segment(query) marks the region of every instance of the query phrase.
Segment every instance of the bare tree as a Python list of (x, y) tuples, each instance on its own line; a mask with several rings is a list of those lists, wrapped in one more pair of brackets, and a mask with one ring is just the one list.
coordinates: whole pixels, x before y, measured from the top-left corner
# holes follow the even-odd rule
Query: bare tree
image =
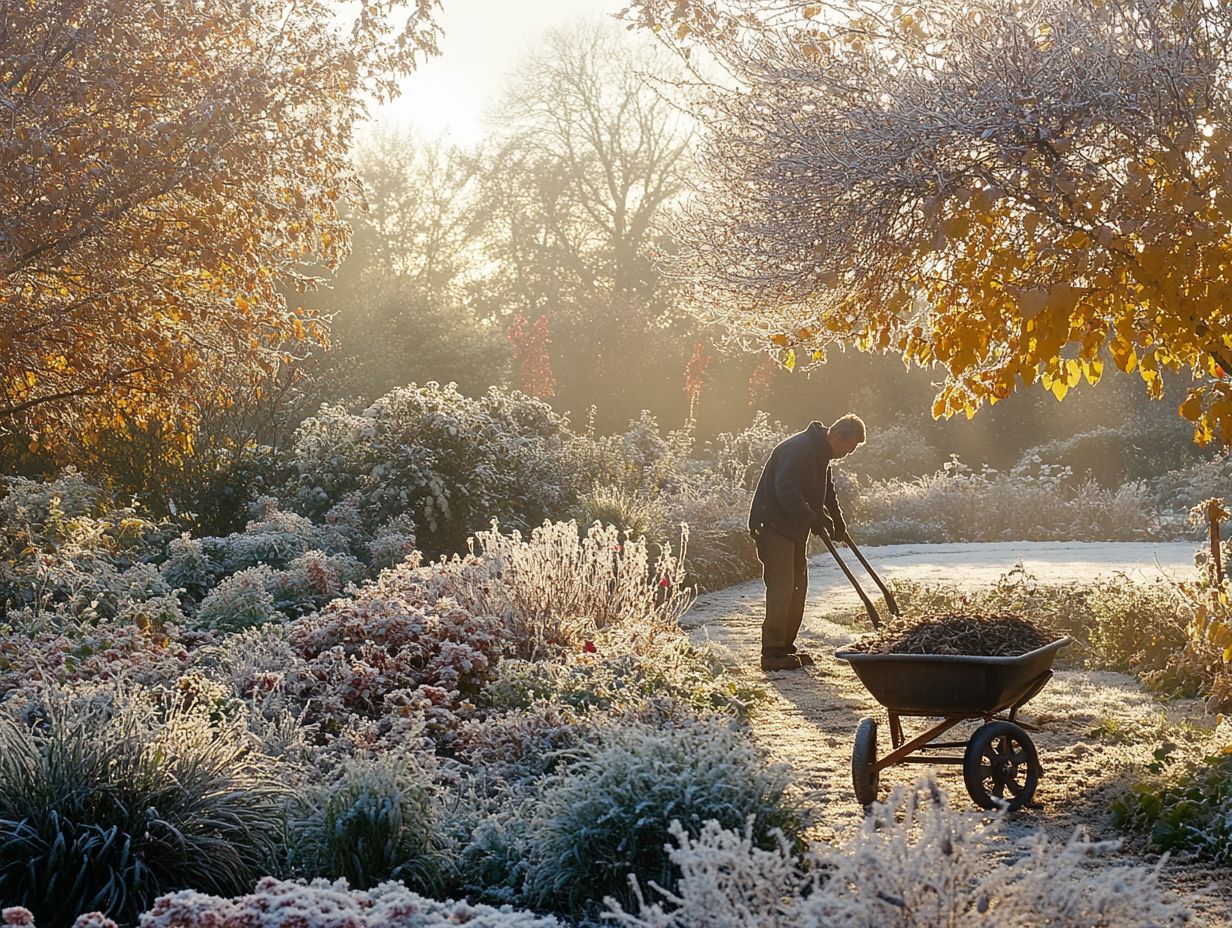
[(679, 73), (679, 67), (662, 50), (643, 42), (631, 43), (613, 23), (587, 21), (572, 28), (549, 32), (542, 49), (522, 63), (493, 116), (505, 147), (500, 161), (539, 178), (545, 230), (567, 251), (587, 257), (592, 266), (597, 256), (614, 292), (645, 294), (649, 284), (643, 263), (645, 246), (664, 228), (664, 206), (683, 190), (691, 126), (655, 88), (654, 82)]
[(360, 397), (368, 400), (412, 381), (454, 381), (473, 392), (500, 381), (505, 369), (503, 356), (492, 350), (504, 342), (500, 328), (478, 318), (471, 300), (488, 258), (479, 246), (486, 220), (478, 198), (480, 154), (437, 140), (420, 140), (405, 131), (373, 135), (356, 154), (357, 167), (363, 186), (363, 208), (348, 215), (354, 228), (352, 256), (339, 272), (333, 290), (320, 299), (335, 310), (331, 334), (334, 349), (324, 357), (324, 390), (333, 397)]
[(483, 208), (488, 220), (486, 244), (494, 272), (485, 283), (483, 298), (495, 318), (510, 313), (549, 317), (558, 401), (577, 410), (598, 402), (604, 424), (621, 424), (671, 391), (683, 400), (682, 375), (693, 338), (690, 319), (681, 331), (667, 332), (663, 319), (674, 310), (674, 296), (655, 269), (648, 250), (666, 241), (667, 208), (685, 188), (692, 125), (659, 91), (658, 82), (683, 73), (675, 59), (653, 43), (628, 35), (612, 22), (589, 22), (551, 33), (514, 74), (508, 90), (493, 109), (494, 147), (486, 163)]

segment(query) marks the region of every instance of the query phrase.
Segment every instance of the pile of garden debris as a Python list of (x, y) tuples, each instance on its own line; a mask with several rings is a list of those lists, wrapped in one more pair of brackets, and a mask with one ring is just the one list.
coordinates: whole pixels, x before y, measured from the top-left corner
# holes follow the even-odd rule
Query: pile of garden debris
[(885, 627), (876, 636), (866, 636), (853, 646), (852, 650), (874, 653), (999, 656), (1014, 656), (1026, 653), (1054, 641), (1059, 635), (1018, 615), (1006, 613), (979, 615), (948, 613), (907, 620), (901, 619)]

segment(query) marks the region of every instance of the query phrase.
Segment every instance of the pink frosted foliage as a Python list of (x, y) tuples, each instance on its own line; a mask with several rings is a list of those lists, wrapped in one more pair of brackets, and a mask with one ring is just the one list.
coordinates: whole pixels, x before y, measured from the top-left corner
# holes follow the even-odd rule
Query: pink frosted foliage
[(419, 896), (398, 883), (388, 882), (366, 891), (350, 890), (345, 880), (284, 881), (265, 876), (250, 895), (227, 899), (184, 890), (158, 898), (151, 910), (140, 917), (139, 928), (433, 928), (463, 924), (479, 928), (559, 928), (559, 922), (552, 918), (504, 907), (496, 908), (459, 901), (438, 901)]
[(93, 624), (80, 626), (73, 635), (47, 628), (32, 636), (21, 630), (0, 632), (0, 692), (23, 690), (41, 683), (109, 680), (124, 677), (152, 683), (176, 678), (188, 666), (188, 651), (173, 628), (142, 627), (119, 620), (101, 620)]
[(34, 921), (33, 914), (26, 908), (19, 906), (5, 907), (0, 911), (0, 915), (5, 925), (14, 926), (34, 926)]
[(320, 612), (294, 623), (289, 644), (303, 663), (287, 690), (310, 705), (305, 721), (323, 723), (325, 728), (345, 728), (359, 718), (387, 723), (400, 717), (423, 716), (431, 729), (450, 729), (473, 709), (467, 697), (480, 691), (502, 654), (504, 634), (500, 618), (464, 610), (453, 599), (436, 597), (415, 575), (413, 565), (389, 570), (347, 599), (337, 599)]
[(113, 920), (98, 912), (92, 912), (81, 915), (74, 921), (73, 928), (118, 928), (117, 923)]

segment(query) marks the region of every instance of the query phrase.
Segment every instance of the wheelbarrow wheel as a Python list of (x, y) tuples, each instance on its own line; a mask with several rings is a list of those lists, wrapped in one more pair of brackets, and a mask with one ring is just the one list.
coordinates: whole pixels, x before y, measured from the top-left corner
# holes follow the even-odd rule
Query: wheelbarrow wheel
[(874, 718), (863, 718), (859, 724), (856, 731), (852, 759), (853, 786), (856, 798), (866, 808), (876, 801), (878, 793), (879, 775), (875, 768), (877, 747), (877, 724)]
[(1011, 812), (1029, 803), (1034, 795), (1041, 771), (1037, 752), (1031, 739), (1021, 727), (1008, 721), (994, 721), (981, 726), (970, 738), (964, 754), (963, 771), (966, 788), (975, 803), (985, 809), (994, 809), (1004, 805)]

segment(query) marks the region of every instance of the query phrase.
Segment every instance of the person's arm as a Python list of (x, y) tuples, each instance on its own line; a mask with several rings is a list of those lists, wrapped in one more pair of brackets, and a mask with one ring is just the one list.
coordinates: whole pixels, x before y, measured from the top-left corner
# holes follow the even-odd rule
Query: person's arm
[(774, 484), (775, 494), (779, 505), (796, 524), (797, 528), (805, 532), (818, 525), (823, 518), (810, 504), (804, 492), (801, 476), (803, 468), (813, 466), (812, 458), (801, 450), (785, 448), (781, 456), (775, 473)]
[(827, 491), (825, 503), (825, 507), (832, 521), (834, 528), (833, 537), (837, 540), (841, 541), (846, 539), (846, 525), (844, 516), (839, 503), (835, 487), (832, 468), (827, 465)]

